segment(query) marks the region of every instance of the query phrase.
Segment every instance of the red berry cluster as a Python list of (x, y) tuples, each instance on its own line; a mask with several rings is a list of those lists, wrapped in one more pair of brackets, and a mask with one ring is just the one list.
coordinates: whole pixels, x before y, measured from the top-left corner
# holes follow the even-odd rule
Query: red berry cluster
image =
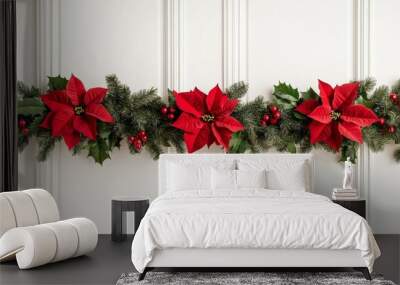
[(395, 93), (393, 92), (389, 94), (389, 97), (393, 104), (399, 105), (400, 102), (399, 101), (398, 95)]
[(383, 127), (385, 127), (388, 133), (392, 134), (396, 132), (396, 127), (393, 125), (387, 125), (385, 119), (383, 118), (379, 118), (377, 122), (377, 124)]
[(29, 129), (27, 127), (27, 123), (25, 119), (21, 118), (18, 121), (18, 127), (20, 131), (21, 131), (24, 136), (28, 136), (29, 132)]
[(140, 130), (136, 135), (132, 136), (128, 136), (128, 141), (134, 148), (137, 152), (140, 152), (142, 148), (146, 143), (148, 139), (147, 134), (144, 130)]
[[(378, 121), (377, 124), (383, 127), (386, 127), (387, 132), (391, 134), (395, 133), (396, 132), (396, 128), (394, 125), (390, 125), (386, 124), (386, 123), (385, 119), (381, 117)], [(398, 105), (400, 108), (400, 101), (398, 95), (395, 93), (393, 92), (389, 94), (389, 98), (393, 104)]]
[(267, 113), (265, 113), (260, 121), (260, 125), (263, 126), (272, 125), (276, 125), (279, 121), (281, 118), (281, 113), (278, 107), (274, 105), (270, 105), (268, 108)]
[(163, 105), (160, 111), (163, 116), (172, 121), (173, 120), (175, 119), (176, 108), (172, 106), (168, 107), (165, 105)]

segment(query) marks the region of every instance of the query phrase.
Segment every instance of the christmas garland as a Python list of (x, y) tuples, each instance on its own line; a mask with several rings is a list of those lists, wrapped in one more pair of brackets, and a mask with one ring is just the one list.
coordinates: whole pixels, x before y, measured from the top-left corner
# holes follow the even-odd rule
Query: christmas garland
[[(123, 140), (127, 140), (131, 154), (140, 153), (144, 148), (151, 153), (155, 159), (167, 148), (172, 147), (178, 152), (193, 152), (207, 145), (217, 144), (223, 147), (229, 153), (262, 152), (272, 149), (282, 152), (307, 152), (313, 148), (323, 148), (328, 151), (340, 153), (340, 161), (349, 157), (355, 162), (359, 145), (365, 141), (372, 151), (381, 151), (387, 143), (400, 143), (400, 98), (400, 81), (390, 89), (384, 85), (375, 89), (375, 81), (371, 78), (358, 82), (353, 82), (334, 87), (319, 80), (319, 93), (310, 88), (303, 93), (289, 84), (280, 83), (274, 86), (271, 100), (266, 100), (261, 96), (247, 102), (239, 100), (247, 93), (248, 85), (240, 81), (223, 91), (217, 85), (207, 95), (198, 89), (187, 92), (169, 92), (167, 102), (163, 101), (154, 88), (133, 92), (114, 75), (106, 76), (107, 88), (96, 87), (86, 90), (82, 82), (73, 75), (69, 80), (60, 76), (48, 78), (47, 90), (42, 92), (37, 88), (19, 83), (18, 114), (18, 144), (20, 151), (27, 145), (32, 137), (36, 138), (39, 146), (38, 160), (44, 161), (57, 142), (63, 140), (74, 155), (84, 151), (98, 163), (102, 164), (115, 148), (119, 148)], [(394, 154), (396, 160), (400, 162), (400, 148)]]

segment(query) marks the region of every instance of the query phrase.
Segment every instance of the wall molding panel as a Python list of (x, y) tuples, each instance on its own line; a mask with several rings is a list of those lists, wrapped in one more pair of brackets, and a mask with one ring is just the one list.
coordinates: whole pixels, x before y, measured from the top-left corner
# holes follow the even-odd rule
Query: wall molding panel
[[(371, 40), (370, 42), (371, 34), (371, 5), (370, 0), (356, 0), (354, 1), (355, 39), (354, 37), (355, 45), (355, 80), (362, 80), (370, 76), (370, 72), (371, 56), (370, 52)], [(370, 176), (371, 172), (370, 161), (370, 151), (367, 145), (364, 144), (360, 146), (358, 157), (357, 178), (357, 183), (361, 196), (368, 201), (369, 199)], [(367, 207), (367, 217), (369, 216), (369, 212), (370, 207)]]
[(222, 71), (223, 77), (222, 87), (224, 88), (228, 87), (234, 83), (242, 80), (248, 83), (248, 0), (222, 0), (222, 9), (223, 13), (222, 17), (223, 35), (222, 44), (223, 48), (222, 53)]
[(163, 89), (165, 95), (168, 89), (182, 90), (184, 86), (184, 47), (183, 49), (184, 41), (184, 0), (168, 0), (164, 2), (163, 24), (164, 22), (164, 35), (162, 35), (164, 44), (163, 75)]
[[(47, 83), (47, 75), (60, 75), (60, 51), (61, 47), (60, 26), (60, 18), (61, 14), (60, 5), (60, 0), (37, 0), (37, 21), (36, 25), (37, 41), (37, 85), (43, 88)], [(49, 157), (50, 158), (43, 162), (37, 162), (36, 167), (36, 187), (43, 188), (51, 192), (57, 202), (59, 201), (59, 166), (61, 159), (61, 153), (60, 146), (56, 145), (54, 150), (50, 153)]]

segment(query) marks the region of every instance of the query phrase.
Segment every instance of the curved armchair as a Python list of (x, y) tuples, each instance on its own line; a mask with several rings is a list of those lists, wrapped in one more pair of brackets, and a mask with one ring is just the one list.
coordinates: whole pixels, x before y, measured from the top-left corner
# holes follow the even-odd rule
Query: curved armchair
[(94, 250), (97, 244), (98, 234), (97, 228), (93, 222), (86, 218), (76, 218), (60, 221), (58, 208), (53, 198), (50, 193), (42, 189), (31, 189), (29, 190), (0, 193), (0, 262), (9, 260), (16, 259), (20, 269), (26, 269), (82, 255)]

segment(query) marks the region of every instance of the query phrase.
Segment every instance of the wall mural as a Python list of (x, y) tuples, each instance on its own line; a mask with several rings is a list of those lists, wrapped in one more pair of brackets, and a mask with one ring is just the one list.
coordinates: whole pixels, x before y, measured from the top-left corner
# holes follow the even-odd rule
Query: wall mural
[[(311, 89), (301, 92), (289, 84), (280, 82), (274, 86), (271, 100), (266, 100), (260, 96), (249, 102), (239, 101), (247, 93), (248, 87), (244, 82), (237, 82), (223, 91), (217, 85), (206, 94), (197, 88), (187, 92), (169, 91), (167, 103), (159, 96), (155, 88), (133, 92), (114, 75), (106, 76), (107, 88), (97, 87), (86, 90), (83, 83), (73, 75), (68, 79), (60, 76), (48, 78), (47, 90), (41, 92), (37, 87), (28, 87), (22, 83), (18, 84), (19, 95), (18, 104), (18, 126), (19, 132), (18, 143), (20, 151), (29, 143), (31, 138), (35, 138), (39, 146), (38, 160), (44, 161), (57, 142), (63, 141), (74, 155), (85, 151), (96, 162), (101, 164), (110, 157), (111, 151), (119, 147), (123, 140), (127, 140), (131, 154), (139, 153), (144, 149), (150, 152), (156, 160), (166, 147), (173, 147), (180, 153), (187, 151), (191, 153), (207, 145), (218, 144), (228, 153), (263, 152), (272, 149), (282, 152), (308, 152), (313, 148), (322, 148), (328, 151), (338, 153), (341, 161), (349, 157), (355, 163), (359, 145), (366, 142), (372, 151), (381, 151), (387, 143), (400, 143), (400, 80), (391, 88), (384, 86), (375, 88), (376, 82), (371, 78), (358, 82), (351, 82), (333, 87), (327, 83), (319, 80), (319, 91)], [(400, 161), (400, 148), (394, 152), (395, 161)]]

